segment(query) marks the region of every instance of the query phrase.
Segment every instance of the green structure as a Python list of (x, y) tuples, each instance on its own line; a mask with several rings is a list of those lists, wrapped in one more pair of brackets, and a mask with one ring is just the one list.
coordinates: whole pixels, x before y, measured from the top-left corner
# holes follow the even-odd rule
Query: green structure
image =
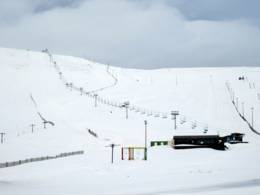
[(150, 144), (151, 147), (157, 146), (170, 145), (169, 142), (170, 141), (151, 141)]

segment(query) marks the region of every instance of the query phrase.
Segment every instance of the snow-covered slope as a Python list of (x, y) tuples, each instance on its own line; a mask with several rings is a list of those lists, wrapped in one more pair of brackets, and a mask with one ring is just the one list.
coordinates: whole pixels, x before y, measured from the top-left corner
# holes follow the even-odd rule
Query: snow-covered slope
[[(231, 194), (249, 192), (255, 195), (260, 189), (260, 162), (259, 153), (260, 136), (250, 130), (248, 126), (238, 115), (232, 101), (227, 84), (232, 88), (232, 94), (240, 112), (244, 112), (245, 118), (251, 122), (252, 108), (254, 106), (254, 128), (260, 132), (260, 68), (185, 68), (150, 70), (142, 70), (126, 69), (104, 65), (83, 59), (68, 56), (50, 55), (45, 52), (37, 52), (0, 48), (0, 132), (6, 132), (4, 143), (0, 145), (0, 163), (8, 161), (55, 154), (62, 152), (78, 150), (84, 150), (85, 154), (81, 156), (43, 162), (27, 164), (12, 168), (0, 169), (0, 194), (73, 194), (137, 194), (141, 193), (164, 194), (200, 193), (211, 194), (219, 194), (219, 191)], [(234, 132), (245, 133), (245, 139), (250, 144), (231, 145), (227, 151), (217, 151), (210, 149), (184, 150), (174, 150), (169, 147), (148, 148), (148, 162), (136, 161), (129, 162), (120, 160), (120, 146), (115, 149), (115, 164), (110, 165), (110, 149), (105, 147), (113, 142), (122, 146), (144, 146), (144, 120), (148, 121), (148, 141), (155, 140), (170, 140), (174, 134), (202, 134), (205, 128), (209, 129), (207, 134), (224, 134)], [(174, 123), (170, 115), (171, 110), (178, 110), (180, 114), (177, 119), (177, 130), (174, 130)], [(42, 121), (38, 113), (48, 120), (53, 121), (55, 126), (48, 125), (44, 130)], [(118, 107), (126, 101), (130, 101), (128, 117), (126, 120), (126, 109)], [(88, 129), (93, 131), (98, 135), (98, 139), (89, 134)], [(95, 107), (95, 98), (92, 94), (97, 94), (97, 107)], [(241, 76), (245, 76), (246, 80), (237, 80)], [(35, 124), (33, 134), (30, 124)], [(73, 85), (72, 90), (66, 83)]]

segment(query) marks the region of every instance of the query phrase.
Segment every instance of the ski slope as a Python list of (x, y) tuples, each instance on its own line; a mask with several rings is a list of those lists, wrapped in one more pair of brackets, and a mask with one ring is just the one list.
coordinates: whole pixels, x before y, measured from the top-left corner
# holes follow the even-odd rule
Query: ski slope
[[(0, 163), (40, 156), (54, 155), (59, 153), (80, 150), (86, 151), (83, 155), (22, 165), (14, 167), (0, 169), (0, 194), (113, 194), (260, 194), (260, 161), (259, 152), (260, 136), (253, 132), (237, 113), (226, 85), (228, 83), (234, 93), (237, 109), (242, 113), (242, 101), (244, 105), (243, 111), (245, 118), (251, 122), (253, 106), (254, 129), (260, 133), (260, 68), (247, 67), (207, 68), (179, 68), (152, 70), (127, 69), (101, 64), (80, 58), (23, 50), (0, 48), (0, 132), (5, 132), (4, 143), (0, 145)], [(148, 161), (121, 161), (120, 146), (144, 146), (144, 120), (148, 121), (148, 141), (157, 140), (171, 140), (172, 136), (178, 134), (203, 134), (205, 128), (209, 129), (207, 134), (217, 134), (224, 135), (234, 132), (245, 133), (245, 139), (249, 144), (228, 145), (229, 149), (225, 151), (220, 151), (209, 149), (175, 150), (168, 146), (148, 147)], [(112, 143), (119, 144), (115, 149), (115, 164), (110, 163), (110, 147), (105, 147)], [(177, 118), (177, 130), (174, 129), (174, 123), (169, 112), (174, 110), (178, 110), (180, 114)], [(46, 130), (38, 113), (48, 120), (54, 122), (55, 126), (48, 124)], [(120, 107), (125, 101), (129, 101), (128, 119), (126, 119), (126, 110)], [(88, 133), (89, 128), (99, 136), (97, 138)], [(237, 80), (241, 76), (245, 76), (245, 81)], [(96, 107), (94, 94), (98, 94)], [(33, 134), (30, 124), (35, 125)], [(66, 86), (66, 83), (72, 83), (72, 87)]]

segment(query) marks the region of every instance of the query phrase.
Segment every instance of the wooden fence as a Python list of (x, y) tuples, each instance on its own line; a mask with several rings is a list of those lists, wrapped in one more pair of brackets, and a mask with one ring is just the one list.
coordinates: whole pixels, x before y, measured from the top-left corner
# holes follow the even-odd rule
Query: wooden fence
[(84, 154), (84, 151), (75, 151), (73, 152), (61, 153), (57, 155), (51, 156), (47, 156), (31, 158), (23, 160), (14, 161), (2, 163), (0, 163), (0, 168), (4, 168), (8, 167), (17, 166), (22, 164), (34, 162), (48, 160), (60, 158), (66, 157), (74, 155), (79, 155)]

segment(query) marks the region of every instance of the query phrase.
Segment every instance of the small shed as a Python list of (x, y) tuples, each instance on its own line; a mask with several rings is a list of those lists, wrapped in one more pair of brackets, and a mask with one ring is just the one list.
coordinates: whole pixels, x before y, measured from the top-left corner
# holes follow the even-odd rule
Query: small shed
[(239, 133), (231, 133), (230, 135), (226, 136), (223, 137), (224, 142), (227, 142), (232, 144), (237, 143), (243, 143), (243, 138), (245, 134)]

